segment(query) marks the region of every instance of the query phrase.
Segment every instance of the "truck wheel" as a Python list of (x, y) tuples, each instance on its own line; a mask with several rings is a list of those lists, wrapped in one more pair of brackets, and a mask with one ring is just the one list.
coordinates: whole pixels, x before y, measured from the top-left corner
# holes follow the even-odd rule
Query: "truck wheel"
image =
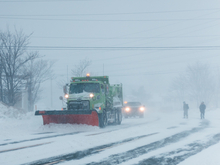
[(100, 128), (104, 128), (107, 124), (107, 117), (105, 112), (103, 112), (103, 113), (99, 115), (99, 122)]
[(121, 110), (118, 110), (117, 113), (117, 122), (116, 122), (119, 126), (121, 124), (122, 120), (122, 114)]

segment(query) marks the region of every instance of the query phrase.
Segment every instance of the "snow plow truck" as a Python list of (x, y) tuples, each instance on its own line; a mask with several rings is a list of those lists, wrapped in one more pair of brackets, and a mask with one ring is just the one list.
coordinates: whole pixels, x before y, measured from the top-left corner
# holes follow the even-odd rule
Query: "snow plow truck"
[(42, 115), (44, 124), (57, 123), (85, 124), (94, 126), (98, 126), (102, 128), (109, 124), (121, 124), (122, 120), (122, 116), (123, 98), (122, 84), (117, 84), (109, 85), (109, 76), (97, 76), (91, 77), (88, 73), (86, 77), (72, 77), (70, 83), (65, 86), (64, 87), (65, 98), (67, 99), (66, 103), (67, 105), (65, 110), (44, 110), (36, 111), (34, 115)]

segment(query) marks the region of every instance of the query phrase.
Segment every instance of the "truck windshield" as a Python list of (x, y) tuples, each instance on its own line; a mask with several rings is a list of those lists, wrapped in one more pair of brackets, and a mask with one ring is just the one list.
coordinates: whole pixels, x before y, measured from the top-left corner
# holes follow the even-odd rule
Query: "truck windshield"
[(70, 90), (69, 92), (70, 94), (77, 93), (89, 92), (96, 93), (100, 93), (100, 84), (96, 83), (74, 83), (70, 85)]

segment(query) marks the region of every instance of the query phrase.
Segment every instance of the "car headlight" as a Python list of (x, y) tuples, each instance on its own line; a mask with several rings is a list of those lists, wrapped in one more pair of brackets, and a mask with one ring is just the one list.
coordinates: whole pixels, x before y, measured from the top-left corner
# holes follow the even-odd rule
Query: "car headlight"
[(129, 106), (128, 108), (127, 106), (125, 109), (126, 112), (129, 112), (130, 110)]
[(63, 97), (68, 98), (69, 98), (69, 95), (68, 94), (64, 94), (66, 95)]
[(139, 111), (143, 111), (142, 112), (146, 109), (143, 107), (138, 108), (141, 110)]

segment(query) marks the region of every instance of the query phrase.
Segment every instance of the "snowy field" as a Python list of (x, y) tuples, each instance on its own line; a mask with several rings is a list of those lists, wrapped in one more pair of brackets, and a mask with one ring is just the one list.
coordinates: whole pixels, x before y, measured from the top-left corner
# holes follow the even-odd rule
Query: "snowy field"
[(110, 125), (103, 129), (96, 127), (84, 125), (58, 124), (43, 125), (42, 117), (36, 116), (32, 113), (20, 115), (13, 115), (14, 109), (8, 110), (6, 106), (0, 105), (0, 128), (1, 132), (0, 141), (0, 165), (31, 164), (62, 164), (66, 165), (87, 164), (118, 164), (127, 165), (131, 164), (168, 165), (176, 164), (183, 165), (216, 165), (220, 164), (219, 150), (220, 150), (220, 109), (207, 109), (206, 114), (206, 119), (202, 120), (199, 117), (199, 110), (193, 109), (189, 111), (189, 119), (183, 119), (183, 115), (182, 111), (159, 111), (147, 110), (144, 118), (133, 118), (123, 119), (122, 125)]

